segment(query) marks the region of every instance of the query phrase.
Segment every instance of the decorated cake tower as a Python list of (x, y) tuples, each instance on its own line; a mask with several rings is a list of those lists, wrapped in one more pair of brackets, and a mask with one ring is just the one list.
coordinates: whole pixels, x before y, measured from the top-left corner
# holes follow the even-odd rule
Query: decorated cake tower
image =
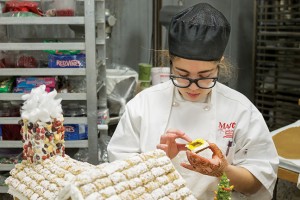
[(23, 160), (26, 160), (32, 163), (39, 163), (44, 160), (55, 155), (59, 155), (64, 156), (65, 152), (64, 141), (64, 128), (63, 123), (64, 119), (62, 113), (61, 103), (61, 99), (55, 99), (57, 94), (56, 89), (49, 93), (45, 92), (45, 85), (43, 85), (33, 89), (30, 94), (23, 95), (21, 99), (25, 100), (21, 112), (21, 119), (18, 123), (22, 126), (21, 131), (23, 146)]

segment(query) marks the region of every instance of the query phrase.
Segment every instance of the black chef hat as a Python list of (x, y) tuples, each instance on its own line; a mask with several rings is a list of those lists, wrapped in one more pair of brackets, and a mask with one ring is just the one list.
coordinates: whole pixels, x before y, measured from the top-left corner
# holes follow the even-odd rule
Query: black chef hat
[(229, 38), (230, 32), (230, 25), (229, 23), (223, 14), (210, 5), (206, 3), (200, 3), (184, 10), (177, 14), (173, 17), (169, 26), (169, 51), (172, 55), (187, 59), (195, 60), (212, 61), (220, 60), (222, 57), (226, 47)]

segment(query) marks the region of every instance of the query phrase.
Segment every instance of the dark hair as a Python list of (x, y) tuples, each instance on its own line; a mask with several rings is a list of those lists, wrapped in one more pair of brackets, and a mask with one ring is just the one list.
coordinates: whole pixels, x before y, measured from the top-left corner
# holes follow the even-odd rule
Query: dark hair
[[(223, 83), (228, 83), (232, 77), (233, 79), (235, 75), (234, 73), (234, 70), (233, 66), (230, 61), (226, 58), (224, 56), (224, 59), (217, 61), (207, 61), (210, 62), (214, 62), (218, 64), (219, 72), (219, 81)], [(180, 57), (169, 54), (168, 56), (170, 60), (170, 67), (172, 67), (172, 61), (176, 59), (180, 59)]]

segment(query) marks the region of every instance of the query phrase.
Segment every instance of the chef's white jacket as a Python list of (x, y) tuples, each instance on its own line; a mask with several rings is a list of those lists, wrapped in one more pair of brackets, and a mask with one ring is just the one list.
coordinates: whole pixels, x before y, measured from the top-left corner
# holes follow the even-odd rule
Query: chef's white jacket
[[(204, 122), (202, 133), (205, 132), (206, 136), (204, 138), (199, 132), (199, 138), (209, 139), (208, 140), (217, 144), (224, 153), (229, 149), (227, 159), (230, 164), (246, 168), (262, 183), (263, 187), (256, 193), (250, 196), (245, 196), (237, 192), (233, 192), (232, 199), (260, 199), (264, 200), (271, 199), (277, 176), (277, 170), (279, 161), (277, 153), (268, 128), (261, 114), (253, 104), (242, 94), (218, 82), (212, 90), (210, 102), (198, 105), (203, 107), (204, 118), (199, 120)], [(171, 110), (174, 105), (174, 87), (171, 81), (153, 86), (137, 94), (132, 100), (127, 103), (125, 110), (120, 120), (111, 140), (108, 145), (108, 152), (109, 160), (125, 159), (135, 154), (155, 150), (160, 141), (160, 136), (166, 132), (169, 123)], [(213, 199), (214, 194), (213, 191), (216, 190), (219, 179), (188, 170), (180, 166), (180, 162), (186, 162), (187, 160), (184, 152), (180, 152), (172, 161), (175, 167), (186, 181), (187, 185), (198, 199)], [(231, 148), (227, 148), (229, 140), (233, 142)]]

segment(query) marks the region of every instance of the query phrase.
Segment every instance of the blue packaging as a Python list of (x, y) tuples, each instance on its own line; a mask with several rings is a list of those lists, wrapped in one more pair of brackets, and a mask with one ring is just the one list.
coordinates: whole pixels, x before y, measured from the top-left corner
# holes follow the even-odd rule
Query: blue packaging
[(86, 55), (84, 54), (65, 55), (57, 54), (49, 54), (48, 57), (48, 67), (51, 68), (85, 68), (86, 66)]
[(87, 139), (87, 125), (85, 124), (64, 124), (65, 130), (65, 140), (82, 140)]

